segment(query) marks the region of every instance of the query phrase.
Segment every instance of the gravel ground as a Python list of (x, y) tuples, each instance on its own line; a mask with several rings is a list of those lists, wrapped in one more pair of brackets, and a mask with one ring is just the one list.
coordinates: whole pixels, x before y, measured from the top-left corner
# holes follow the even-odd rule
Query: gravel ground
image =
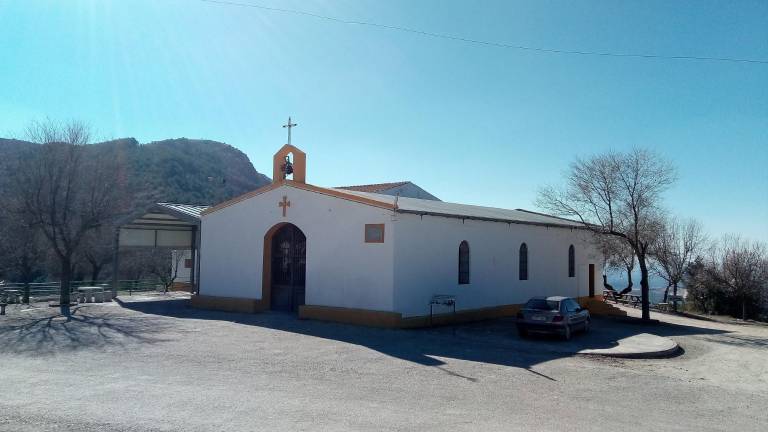
[[(674, 338), (686, 351), (675, 358), (634, 360), (580, 356), (550, 348), (559, 342), (551, 339), (522, 341), (502, 321), (433, 330), (383, 330), (301, 320), (277, 313), (250, 315), (188, 310), (183, 299), (83, 306), (76, 309), (71, 321), (55, 315), (56, 310), (42, 306), (23, 312), (15, 306), (8, 316), (0, 317), (0, 430), (15, 431), (393, 431), (432, 430), (485, 431), (538, 430), (673, 431), (765, 430), (768, 417), (768, 327), (724, 324), (660, 315), (655, 317), (669, 323), (649, 326), (601, 320), (595, 326), (626, 334), (646, 332)], [(574, 343), (593, 344), (591, 337), (579, 336)]]

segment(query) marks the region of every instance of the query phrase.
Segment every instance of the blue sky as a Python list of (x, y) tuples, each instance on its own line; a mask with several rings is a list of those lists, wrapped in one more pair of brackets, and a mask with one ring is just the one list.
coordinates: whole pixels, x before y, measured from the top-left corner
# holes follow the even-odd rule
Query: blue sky
[[(676, 215), (699, 218), (714, 237), (729, 231), (768, 241), (768, 64), (617, 58), (542, 53), (489, 47), (367, 27), (339, 24), (310, 17), (192, 0), (73, 1), (0, 0), (0, 136), (17, 136), (32, 119), (78, 119), (90, 122), (100, 139), (132, 136), (143, 142), (175, 137), (204, 138), (228, 142), (244, 151), (259, 171), (270, 174), (271, 155), (285, 142), (284, 122), (289, 114), (299, 123), (292, 142), (308, 153), (308, 181), (323, 187), (410, 179), (446, 201), (533, 210), (537, 188), (557, 181), (574, 157), (637, 146), (654, 149), (678, 165), (680, 180), (667, 195), (667, 206)], [(240, 1), (307, 11), (345, 19), (377, 22), (484, 40), (559, 49), (768, 59), (768, 2), (598, 1), (319, 1)]]

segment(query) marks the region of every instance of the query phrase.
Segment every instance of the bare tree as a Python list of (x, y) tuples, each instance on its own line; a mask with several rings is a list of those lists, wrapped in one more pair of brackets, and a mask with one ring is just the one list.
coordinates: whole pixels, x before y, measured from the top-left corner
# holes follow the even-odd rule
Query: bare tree
[(24, 225), (4, 208), (0, 212), (0, 262), (0, 279), (7, 277), (12, 281), (24, 283), (23, 296), (24, 303), (29, 303), (30, 293), (30, 284), (45, 274), (45, 260), (46, 256), (42, 242), (41, 236), (39, 232)]
[(106, 266), (112, 262), (114, 258), (114, 239), (113, 234), (114, 228), (108, 224), (90, 231), (84, 236), (80, 253), (79, 253), (81, 264), (89, 269), (89, 278), (92, 284), (96, 282)]
[(32, 123), (27, 131), (28, 140), (41, 144), (30, 156), (21, 161), (14, 173), (13, 196), (13, 206), (29, 227), (40, 230), (59, 261), (61, 286), (60, 301), (62, 314), (69, 315), (70, 287), (74, 261), (87, 233), (107, 223), (115, 216), (118, 185), (113, 161), (93, 157), (87, 158), (86, 151), (90, 136), (88, 128), (82, 123), (74, 122), (63, 124), (47, 121)]
[(619, 292), (623, 293), (631, 292), (633, 285), (632, 273), (635, 267), (636, 260), (634, 251), (627, 242), (622, 239), (612, 236), (599, 236), (598, 239), (599, 244), (605, 258), (605, 266), (610, 269), (625, 272), (627, 276), (627, 286)]
[(722, 310), (723, 304), (727, 302), (727, 295), (724, 291), (723, 287), (716, 282), (713, 274), (717, 273), (713, 266), (714, 261), (708, 259), (703, 255), (697, 255), (686, 268), (684, 279), (687, 292), (687, 302), (692, 305), (697, 309), (708, 314), (714, 314)]
[(673, 184), (676, 178), (674, 168), (658, 155), (650, 151), (636, 149), (627, 153), (612, 152), (572, 163), (566, 175), (566, 184), (562, 188), (548, 187), (541, 190), (537, 202), (538, 206), (554, 214), (579, 219), (585, 227), (599, 234), (614, 236), (627, 242), (634, 252), (641, 272), (642, 316), (645, 320), (650, 319), (649, 290), (649, 253), (658, 232), (661, 213), (661, 194)]
[(129, 280), (140, 280), (149, 276), (148, 265), (151, 259), (152, 251), (143, 249), (129, 249), (120, 251), (120, 273), (117, 277)]
[[(687, 267), (701, 251), (706, 241), (706, 238), (698, 221), (692, 219), (686, 220), (680, 220), (671, 217), (663, 222), (659, 234), (651, 252), (654, 260), (653, 268), (658, 275), (668, 283), (664, 293), (664, 303), (668, 300), (669, 287), (673, 288), (673, 296), (677, 298), (677, 290), (685, 275)], [(673, 301), (673, 306), (675, 309), (677, 303)]]
[(184, 255), (183, 251), (175, 251), (164, 248), (154, 248), (146, 264), (148, 272), (159, 279), (164, 284), (164, 292), (166, 294), (178, 277), (178, 270), (184, 259)]
[(747, 319), (747, 307), (749, 303), (759, 304), (768, 289), (768, 255), (765, 243), (745, 240), (738, 236), (730, 235), (725, 237), (715, 249), (710, 274), (714, 281), (724, 287), (732, 299), (737, 299), (741, 304), (741, 311), (742, 319)]

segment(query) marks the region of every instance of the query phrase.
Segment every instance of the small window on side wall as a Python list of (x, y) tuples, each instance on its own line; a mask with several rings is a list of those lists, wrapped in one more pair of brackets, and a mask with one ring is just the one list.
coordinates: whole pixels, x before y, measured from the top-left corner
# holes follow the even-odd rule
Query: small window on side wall
[(467, 241), (461, 241), (459, 248), (458, 275), (458, 284), (469, 284), (470, 278), (470, 255), (469, 246)]
[(575, 250), (573, 245), (570, 245), (569, 249), (568, 250), (568, 277), (575, 277)]
[(384, 243), (384, 224), (365, 224), (365, 243)]
[(528, 280), (528, 249), (526, 243), (522, 243), (519, 250), (519, 280)]

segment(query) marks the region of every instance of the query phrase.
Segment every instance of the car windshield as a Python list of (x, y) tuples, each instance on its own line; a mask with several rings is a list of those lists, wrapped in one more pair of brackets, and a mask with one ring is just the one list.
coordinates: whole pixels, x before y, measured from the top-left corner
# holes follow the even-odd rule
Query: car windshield
[(550, 300), (540, 299), (530, 299), (526, 304), (525, 308), (529, 309), (544, 310), (559, 310), (559, 302)]

